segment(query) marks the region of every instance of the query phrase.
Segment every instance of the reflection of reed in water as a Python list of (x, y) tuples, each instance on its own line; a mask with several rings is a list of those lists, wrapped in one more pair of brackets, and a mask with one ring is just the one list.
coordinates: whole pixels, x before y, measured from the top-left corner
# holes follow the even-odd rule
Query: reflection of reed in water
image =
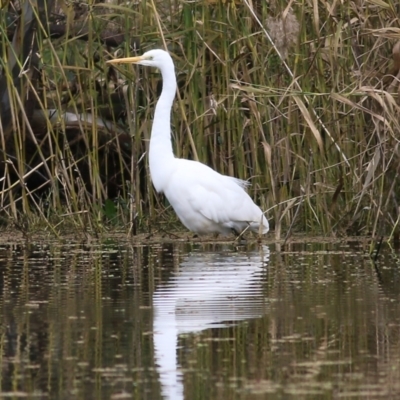
[(241, 253), (191, 253), (180, 265), (179, 270), (169, 281), (165, 286), (157, 288), (153, 296), (154, 317), (153, 328), (153, 336), (156, 362), (160, 376), (163, 396), (168, 399), (183, 399), (183, 392), (182, 373), (179, 368), (176, 355), (178, 335), (184, 333), (198, 332), (208, 328), (225, 327), (234, 322), (263, 316), (264, 310), (264, 302), (261, 279), (265, 270), (265, 266), (269, 259), (269, 248), (264, 246), (259, 250), (247, 254)]

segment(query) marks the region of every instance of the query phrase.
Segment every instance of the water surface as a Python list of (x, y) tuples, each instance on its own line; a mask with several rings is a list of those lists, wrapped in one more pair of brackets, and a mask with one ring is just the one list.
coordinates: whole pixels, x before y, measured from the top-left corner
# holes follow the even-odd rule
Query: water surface
[(62, 243), (0, 244), (0, 355), (1, 359), (0, 398), (101, 399), (265, 399), (400, 398), (400, 342), (399, 261), (394, 250), (384, 249), (376, 266), (367, 255), (368, 247), (360, 243), (322, 244), (295, 244), (284, 247), (251, 245), (170, 243), (142, 246), (111, 241), (105, 244), (68, 244)]

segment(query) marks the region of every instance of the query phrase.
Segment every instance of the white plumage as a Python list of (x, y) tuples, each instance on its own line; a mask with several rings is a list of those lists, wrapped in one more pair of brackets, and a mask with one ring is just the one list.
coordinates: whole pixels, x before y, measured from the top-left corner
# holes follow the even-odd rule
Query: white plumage
[(229, 234), (232, 230), (240, 232), (247, 228), (256, 232), (267, 233), (269, 229), (269, 224), (260, 208), (255, 204), (246, 191), (247, 182), (221, 174), (202, 163), (190, 160), (175, 158), (172, 148), (170, 126), (170, 114), (177, 87), (174, 65), (171, 57), (166, 51), (157, 49), (146, 52), (142, 56), (110, 60), (109, 63), (132, 63), (159, 68), (163, 79), (163, 89), (156, 106), (151, 134), (149, 154), (150, 174), (156, 191), (164, 193), (173, 208), (181, 221), (188, 229), (199, 234), (214, 233)]

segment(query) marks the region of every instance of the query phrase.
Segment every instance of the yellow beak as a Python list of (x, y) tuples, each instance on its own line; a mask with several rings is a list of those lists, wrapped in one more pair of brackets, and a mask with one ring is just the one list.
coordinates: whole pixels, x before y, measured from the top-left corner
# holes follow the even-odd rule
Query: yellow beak
[(132, 63), (136, 63), (142, 60), (143, 60), (142, 56), (138, 56), (136, 57), (120, 58), (106, 61), (106, 63), (111, 64), (115, 64)]

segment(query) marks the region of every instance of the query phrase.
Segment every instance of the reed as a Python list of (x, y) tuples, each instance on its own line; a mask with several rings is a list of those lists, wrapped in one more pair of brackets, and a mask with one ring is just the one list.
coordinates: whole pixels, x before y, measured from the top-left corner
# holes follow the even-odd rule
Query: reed
[[(21, 90), (13, 90), (11, 83), (16, 80), (7, 48), (14, 48), (4, 12), (0, 18), (3, 85), (0, 89), (9, 94), (11, 128), (7, 132), (2, 111), (0, 204), (3, 221), (19, 224), (24, 220), (30, 228), (40, 225), (56, 233), (70, 227), (97, 232), (113, 228), (128, 232), (172, 230), (180, 226), (165, 199), (154, 192), (149, 177), (146, 155), (160, 76), (157, 72), (135, 67), (111, 69), (103, 64), (107, 58), (134, 54), (131, 44), (140, 44), (140, 53), (152, 48), (166, 47), (173, 53), (179, 82), (179, 94), (173, 110), (172, 124), (176, 156), (197, 159), (223, 173), (251, 180), (250, 194), (266, 212), (277, 238), (289, 237), (292, 232), (341, 236), (350, 235), (397, 236), (399, 231), (399, 130), (398, 77), (400, 66), (399, 23), (395, 1), (362, 3), (333, 3), (304, 1), (238, 2), (163, 2), (154, 0), (130, 5), (116, 1), (82, 8), (80, 16), (73, 4), (53, 5), (70, 32), (50, 39), (46, 26), (51, 22), (49, 9), (42, 13), (37, 36), (40, 76), (31, 71), (19, 78)], [(41, 115), (39, 127), (27, 107), (26, 92), (34, 99), (36, 115)], [(103, 32), (121, 33), (123, 40), (111, 46)], [(75, 121), (67, 120), (65, 112), (81, 116)], [(16, 55), (20, 66), (25, 65), (22, 52)]]

